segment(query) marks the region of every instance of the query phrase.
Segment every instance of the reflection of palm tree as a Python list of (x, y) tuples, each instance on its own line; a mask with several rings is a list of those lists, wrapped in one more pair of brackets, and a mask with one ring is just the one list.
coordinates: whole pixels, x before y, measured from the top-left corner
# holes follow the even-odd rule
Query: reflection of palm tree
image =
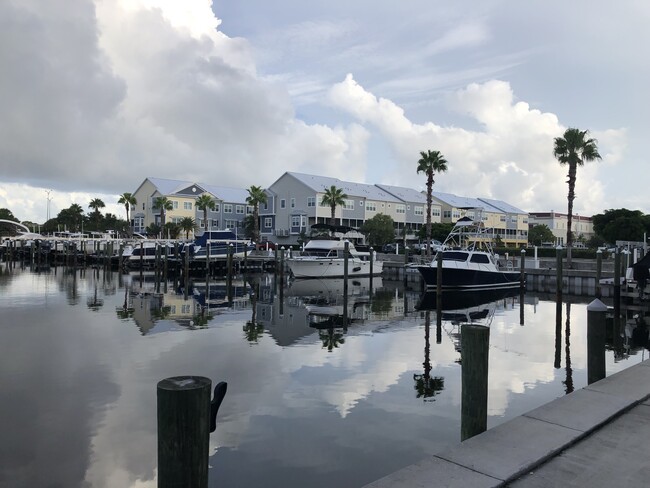
[(192, 319), (193, 326), (198, 327), (203, 327), (207, 326), (210, 321), (214, 316), (210, 313), (206, 313), (206, 307), (201, 307), (200, 313), (193, 316)]
[(124, 301), (122, 307), (116, 308), (116, 313), (118, 318), (122, 320), (127, 320), (133, 317), (134, 312), (134, 308), (128, 308), (128, 288), (125, 287)]
[(567, 301), (566, 308), (566, 318), (565, 341), (565, 351), (566, 359), (565, 357), (566, 380), (564, 381), (566, 394), (572, 393), (574, 390), (570, 353), (570, 318), (571, 304)]
[(319, 337), (323, 344), (323, 348), (327, 348), (329, 353), (335, 348), (338, 348), (340, 345), (345, 343), (344, 334), (339, 332), (335, 332), (334, 328), (332, 327), (323, 330), (319, 330)]
[(415, 383), (414, 387), (417, 393), (416, 398), (423, 398), (424, 400), (431, 399), (444, 389), (444, 377), (430, 377), (431, 368), (430, 355), (430, 311), (425, 311), (425, 359), (423, 364), (424, 368), (424, 372), (422, 375), (414, 374), (413, 377)]
[(377, 314), (387, 314), (392, 310), (394, 294), (389, 290), (379, 290), (375, 291), (372, 297), (371, 308), (372, 313)]
[(251, 320), (252, 321), (247, 321), (243, 328), (246, 340), (250, 343), (258, 343), (263, 335), (264, 331), (264, 326)]
[(93, 296), (88, 298), (87, 301), (87, 305), (89, 309), (93, 311), (97, 311), (103, 306), (104, 302), (104, 300), (100, 298), (98, 298), (97, 293), (97, 286), (94, 287), (94, 292)]

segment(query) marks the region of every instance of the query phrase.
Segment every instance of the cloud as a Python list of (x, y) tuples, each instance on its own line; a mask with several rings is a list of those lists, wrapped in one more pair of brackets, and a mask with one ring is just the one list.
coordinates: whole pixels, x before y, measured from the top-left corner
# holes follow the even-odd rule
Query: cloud
[[(285, 171), (291, 170), (339, 176), (346, 167), (356, 167), (349, 177), (358, 179), (364, 174), (367, 131), (357, 124), (333, 126), (307, 123), (297, 118), (285, 84), (258, 76), (248, 41), (229, 37), (217, 30), (220, 20), (214, 16), (208, 0), (187, 2), (140, 0), (107, 1), (69, 0), (66, 7), (29, 0), (0, 6), (0, 16), (8, 27), (0, 31), (0, 66), (5, 74), (0, 81), (0, 101), (4, 109), (0, 125), (0, 180), (6, 183), (8, 192), (19, 190), (21, 185), (102, 197), (108, 206), (114, 202), (103, 197), (134, 190), (148, 176), (193, 180), (227, 186), (269, 185)], [(44, 195), (29, 206), (11, 207), (20, 219), (44, 220), (46, 200)], [(0, 201), (0, 207), (22, 198), (11, 194)]]
[[(415, 168), (420, 150), (440, 150), (448, 161), (448, 172), (437, 177), (434, 190), (472, 197), (486, 197), (504, 200), (526, 211), (539, 211), (566, 208), (565, 168), (561, 167), (552, 154), (554, 137), (561, 136), (566, 128), (560, 124), (556, 115), (531, 108), (526, 102), (516, 100), (508, 82), (494, 80), (481, 84), (473, 83), (451, 95), (448, 100), (450, 108), (472, 119), (479, 124), (479, 129), (471, 130), (438, 124), (433, 121), (416, 124), (409, 120), (403, 109), (390, 100), (377, 97), (365, 89), (349, 73), (343, 81), (334, 85), (330, 91), (330, 100), (334, 105), (380, 133), (388, 141), (396, 164), (384, 183), (414, 187)], [(603, 186), (598, 179), (598, 167), (594, 165), (579, 172), (576, 190), (580, 198), (575, 201), (575, 210), (581, 213), (600, 212)], [(603, 143), (605, 159), (615, 161), (621, 156), (610, 156), (619, 153), (625, 139), (625, 131), (610, 129), (604, 133)]]

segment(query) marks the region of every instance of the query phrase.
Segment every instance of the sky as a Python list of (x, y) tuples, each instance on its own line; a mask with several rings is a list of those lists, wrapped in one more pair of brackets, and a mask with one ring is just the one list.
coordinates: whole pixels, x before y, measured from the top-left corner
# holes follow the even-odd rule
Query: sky
[(643, 53), (650, 43), (650, 3), (642, 0), (604, 1), (407, 0), (402, 2), (311, 0), (307, 2), (280, 0), (4, 0), (0, 10), (0, 208), (9, 208), (18, 219), (41, 223), (75, 202), (87, 210), (92, 198), (102, 198), (108, 211), (125, 218), (124, 207), (116, 203), (120, 193), (134, 192), (146, 177), (177, 179), (231, 187), (269, 186), (287, 171), (336, 177), (347, 181), (397, 185), (425, 190), (425, 176), (415, 173), (421, 151), (440, 151), (448, 162), (448, 171), (435, 177), (434, 191), (503, 200), (528, 212), (567, 211), (567, 170), (553, 158), (553, 141), (570, 126), (589, 131), (603, 159), (578, 168), (574, 213), (591, 216), (618, 207), (650, 212), (645, 144), (650, 125), (645, 108), (650, 107), (650, 64)]

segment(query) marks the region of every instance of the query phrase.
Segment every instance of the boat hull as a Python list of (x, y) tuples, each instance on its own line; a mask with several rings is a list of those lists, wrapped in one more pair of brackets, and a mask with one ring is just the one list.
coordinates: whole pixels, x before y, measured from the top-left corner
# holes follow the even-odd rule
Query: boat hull
[[(287, 262), (293, 276), (297, 278), (333, 278), (345, 276), (345, 260), (342, 258), (325, 258), (298, 257), (294, 258), (290, 258)], [(348, 277), (363, 276), (370, 276), (371, 272), (370, 261), (361, 260), (353, 258), (348, 260)], [(373, 262), (372, 275), (381, 275), (383, 268), (383, 262)]]
[[(511, 271), (500, 271), (473, 269), (449, 268), (442, 267), (442, 290), (482, 290), (505, 289), (516, 288), (520, 286), (520, 273)], [(433, 266), (416, 266), (425, 282), (427, 288), (437, 288), (437, 267)]]

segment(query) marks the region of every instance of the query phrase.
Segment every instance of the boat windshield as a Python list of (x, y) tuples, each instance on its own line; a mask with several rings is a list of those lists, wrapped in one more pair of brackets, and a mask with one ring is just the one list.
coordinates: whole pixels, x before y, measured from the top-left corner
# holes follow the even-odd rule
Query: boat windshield
[(337, 257), (337, 251), (330, 249), (311, 249), (303, 251), (302, 256), (318, 257)]
[(443, 260), (458, 261), (467, 261), (469, 254), (468, 252), (458, 251), (447, 251), (443, 252)]

